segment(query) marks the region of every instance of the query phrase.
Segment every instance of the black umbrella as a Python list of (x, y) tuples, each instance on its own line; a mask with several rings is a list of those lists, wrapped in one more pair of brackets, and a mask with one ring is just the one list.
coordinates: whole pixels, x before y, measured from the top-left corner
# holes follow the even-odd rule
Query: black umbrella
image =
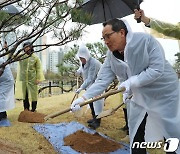
[[(102, 23), (110, 19), (117, 18), (121, 18), (134, 13), (134, 9), (136, 8), (137, 9), (139, 8), (139, 4), (144, 0), (86, 0), (81, 6), (76, 9), (83, 12), (79, 13), (81, 14), (79, 16), (78, 13), (72, 14), (72, 20), (75, 22), (79, 22), (89, 24), (93, 24)], [(89, 15), (90, 22), (89, 22), (83, 18), (83, 14)]]
[(11, 15), (19, 14), (20, 12), (20, 10), (15, 6), (11, 4), (12, 5), (8, 5), (2, 8), (1, 10), (6, 12), (7, 13)]

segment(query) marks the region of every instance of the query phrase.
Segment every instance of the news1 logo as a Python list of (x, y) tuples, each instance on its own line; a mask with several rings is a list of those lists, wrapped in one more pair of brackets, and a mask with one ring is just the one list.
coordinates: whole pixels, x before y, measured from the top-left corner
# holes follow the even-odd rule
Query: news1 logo
[(175, 138), (168, 138), (164, 143), (164, 148), (163, 146), (163, 142), (133, 142), (132, 147), (133, 148), (140, 148), (155, 149), (159, 149), (163, 147), (165, 152), (175, 152), (178, 148), (179, 143), (179, 139)]
[(179, 139), (175, 138), (170, 138), (166, 139), (166, 140), (164, 144), (164, 151), (167, 152), (175, 152), (177, 150), (179, 143)]

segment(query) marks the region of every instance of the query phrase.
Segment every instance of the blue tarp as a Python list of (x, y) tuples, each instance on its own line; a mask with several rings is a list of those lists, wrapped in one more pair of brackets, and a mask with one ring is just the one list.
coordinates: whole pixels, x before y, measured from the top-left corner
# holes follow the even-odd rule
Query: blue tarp
[(0, 127), (7, 127), (11, 126), (11, 124), (9, 120), (7, 119), (4, 119), (0, 120)]
[[(33, 127), (36, 131), (43, 135), (52, 145), (54, 148), (58, 153), (67, 154), (79, 154), (79, 152), (77, 152), (74, 150), (69, 146), (64, 146), (64, 138), (70, 135), (71, 134), (75, 133), (76, 131), (81, 130), (86, 132), (92, 134), (96, 133), (96, 131), (86, 127), (78, 122), (73, 121), (69, 123), (50, 124), (35, 124)], [(118, 150), (114, 152), (110, 152), (110, 154), (129, 154), (130, 152), (129, 145), (124, 143), (119, 142), (124, 146), (122, 149), (118, 149)], [(102, 136), (106, 138), (110, 139), (110, 138), (104, 135), (99, 133)]]

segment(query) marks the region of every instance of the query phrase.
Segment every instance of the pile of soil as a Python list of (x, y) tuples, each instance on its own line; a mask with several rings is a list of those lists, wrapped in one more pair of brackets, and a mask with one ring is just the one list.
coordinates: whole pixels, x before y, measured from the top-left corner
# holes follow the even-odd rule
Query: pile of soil
[(22, 150), (16, 147), (16, 146), (9, 142), (5, 141), (1, 139), (0, 140), (0, 153), (3, 154), (22, 154)]
[(117, 150), (123, 147), (121, 144), (111, 140), (104, 138), (100, 135), (98, 133), (92, 134), (87, 133), (81, 130), (80, 130), (76, 132), (75, 133), (68, 136), (64, 138), (64, 144), (65, 146), (69, 146), (78, 152), (83, 153), (99, 153), (97, 152), (103, 153), (112, 152)]
[(33, 112), (26, 110), (24, 111), (22, 111), (19, 116), (18, 119), (19, 122), (36, 123), (41, 123), (45, 122), (44, 117), (47, 116), (41, 113)]

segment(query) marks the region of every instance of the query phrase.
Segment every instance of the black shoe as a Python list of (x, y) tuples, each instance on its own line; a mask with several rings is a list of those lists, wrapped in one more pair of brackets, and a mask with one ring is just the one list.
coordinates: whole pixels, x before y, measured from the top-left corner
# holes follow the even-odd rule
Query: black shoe
[(100, 121), (99, 123), (96, 119), (94, 122), (90, 123), (89, 123), (88, 127), (89, 127), (95, 130), (96, 129), (100, 126)]
[(91, 119), (87, 120), (87, 123), (91, 123), (95, 121), (94, 117), (93, 119)]
[(38, 112), (35, 110), (31, 110), (31, 112)]
[(0, 121), (3, 120), (7, 119), (7, 117), (2, 117), (1, 116)]
[(7, 118), (7, 114), (5, 110), (4, 112), (0, 112), (0, 120), (8, 119)]

